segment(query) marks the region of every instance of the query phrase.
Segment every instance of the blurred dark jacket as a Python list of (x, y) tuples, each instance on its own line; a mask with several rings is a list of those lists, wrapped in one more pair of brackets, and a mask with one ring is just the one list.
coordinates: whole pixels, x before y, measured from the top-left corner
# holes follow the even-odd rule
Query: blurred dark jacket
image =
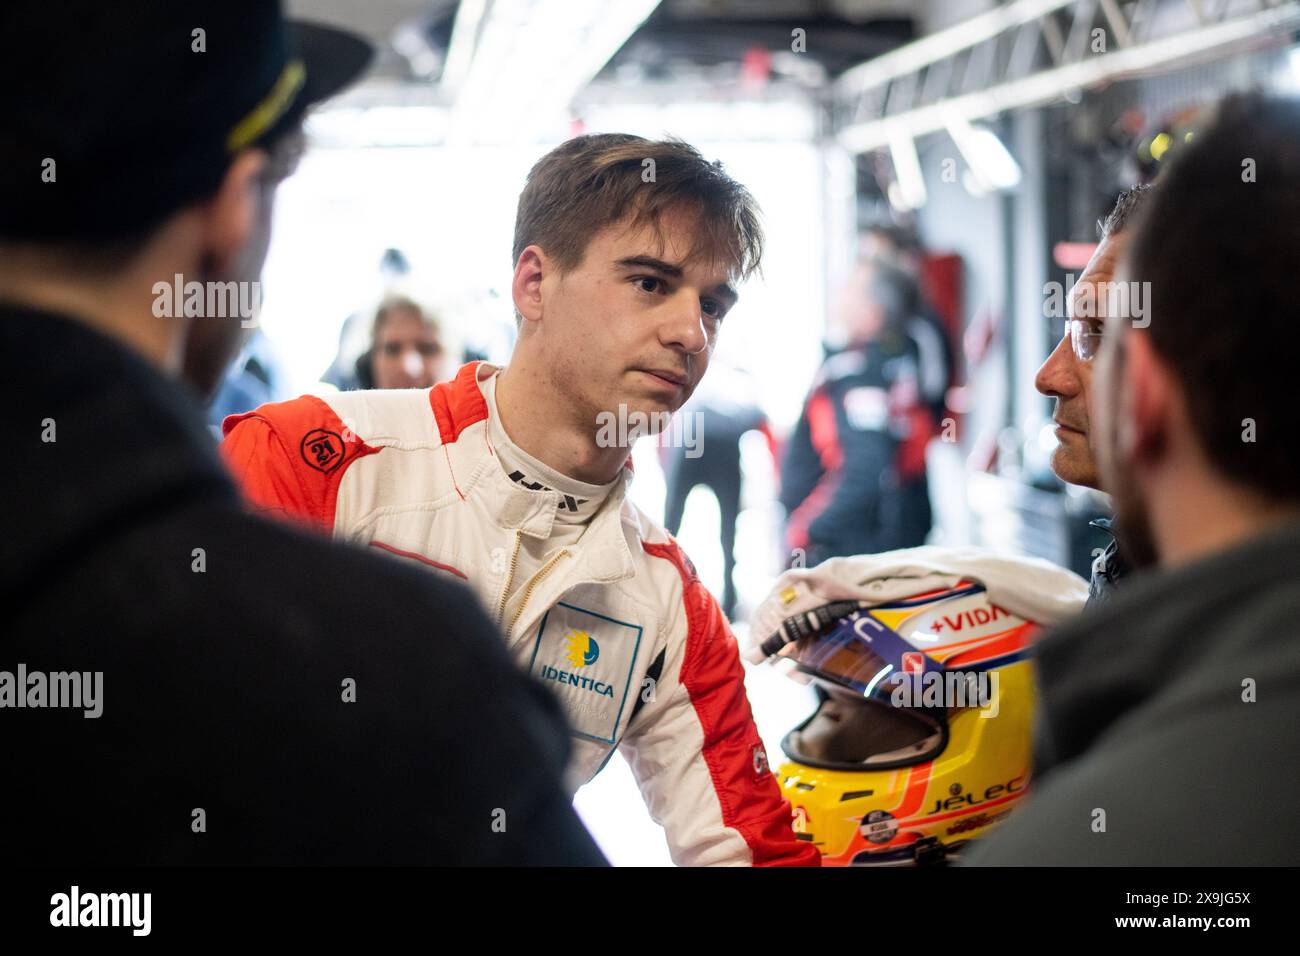
[[(7, 532), (0, 541), (0, 589), (7, 620), (0, 642), (0, 672), (102, 672), (102, 716), (87, 719), (82, 709), (0, 708), (0, 752), (13, 777), (0, 791), (5, 861), (34, 865), (240, 864), (598, 864), (604, 862), (559, 785), (570, 743), (559, 709), (549, 692), (520, 673), (470, 592), (399, 563), (304, 535), (246, 514), (205, 427), (197, 397), (109, 338), (66, 318), (0, 306), (0, 342), (13, 361), (0, 387), (13, 434), (5, 476)], [(191, 830), (196, 808), (206, 813), (206, 833)], [(355, 702), (344, 702), (345, 681), (354, 681)]]
[(852, 347), (832, 355), (823, 363), (782, 457), (779, 498), (787, 513), (787, 544), (791, 551), (803, 550), (807, 567), (831, 557), (875, 553), (924, 544), (932, 523), (923, 451), (933, 433), (933, 420), (919, 387), (921, 374), (919, 349), (909, 336), (901, 335), (883, 341)]
[(968, 862), (979, 865), (1294, 865), (1300, 862), (1300, 819), (1290, 805), (1300, 763), (1300, 736), (1295, 729), (1300, 697), (1300, 523), (1293, 523), (1228, 550), (1172, 571), (1134, 573), (1114, 599), (1047, 635), (1037, 646), (1040, 700), (1034, 788), (1025, 806), (971, 852)]

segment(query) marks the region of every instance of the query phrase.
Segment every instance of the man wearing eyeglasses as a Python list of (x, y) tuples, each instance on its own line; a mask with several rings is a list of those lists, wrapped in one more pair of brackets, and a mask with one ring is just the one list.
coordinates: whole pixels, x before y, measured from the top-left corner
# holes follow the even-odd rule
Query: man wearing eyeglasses
[[(1139, 185), (1122, 192), (1108, 218), (1099, 224), (1100, 243), (1070, 293), (1070, 314), (1063, 337), (1035, 375), (1035, 385), (1039, 392), (1057, 401), (1053, 415), (1058, 443), (1050, 464), (1058, 477), (1068, 483), (1103, 491), (1090, 441), (1090, 395), (1093, 366), (1105, 329), (1105, 304), (1113, 299), (1114, 272), (1130, 238), (1126, 226), (1148, 197), (1150, 185)], [(1092, 523), (1113, 537), (1109, 545), (1093, 564), (1088, 604), (1102, 603), (1111, 597), (1117, 581), (1129, 571), (1110, 519), (1100, 519)]]

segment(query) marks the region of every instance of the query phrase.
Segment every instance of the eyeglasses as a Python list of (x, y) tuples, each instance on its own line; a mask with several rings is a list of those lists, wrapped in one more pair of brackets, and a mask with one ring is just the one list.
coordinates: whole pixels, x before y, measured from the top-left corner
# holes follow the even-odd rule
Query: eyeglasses
[(1072, 347), (1076, 356), (1080, 361), (1089, 362), (1095, 358), (1100, 349), (1103, 336), (1102, 323), (1092, 319), (1080, 318), (1069, 318), (1066, 323), (1066, 331), (1070, 338)]

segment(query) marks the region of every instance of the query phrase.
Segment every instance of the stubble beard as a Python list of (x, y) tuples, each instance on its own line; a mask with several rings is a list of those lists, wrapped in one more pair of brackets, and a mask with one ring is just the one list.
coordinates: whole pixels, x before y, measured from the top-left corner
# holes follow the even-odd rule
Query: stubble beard
[(1132, 466), (1119, 456), (1114, 433), (1108, 436), (1107, 461), (1099, 463), (1105, 473), (1105, 486), (1112, 499), (1116, 525), (1115, 529), (1125, 561), (1134, 569), (1156, 566), (1159, 561), (1150, 518), (1150, 511), (1139, 483), (1134, 476)]

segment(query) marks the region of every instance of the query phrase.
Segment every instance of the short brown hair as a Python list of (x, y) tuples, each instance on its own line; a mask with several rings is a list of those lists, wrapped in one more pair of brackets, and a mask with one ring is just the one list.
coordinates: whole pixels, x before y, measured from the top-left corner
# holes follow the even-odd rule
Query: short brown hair
[(685, 209), (697, 215), (700, 229), (691, 254), (733, 264), (742, 279), (759, 270), (764, 242), (758, 207), (748, 190), (725, 173), (720, 162), (708, 162), (695, 148), (678, 139), (655, 141), (628, 134), (595, 134), (576, 137), (553, 149), (533, 166), (519, 200), (513, 243), (513, 264), (528, 245), (537, 244), (566, 271), (578, 267), (593, 234), (631, 214), (633, 226), (649, 224), (656, 227), (666, 209)]

